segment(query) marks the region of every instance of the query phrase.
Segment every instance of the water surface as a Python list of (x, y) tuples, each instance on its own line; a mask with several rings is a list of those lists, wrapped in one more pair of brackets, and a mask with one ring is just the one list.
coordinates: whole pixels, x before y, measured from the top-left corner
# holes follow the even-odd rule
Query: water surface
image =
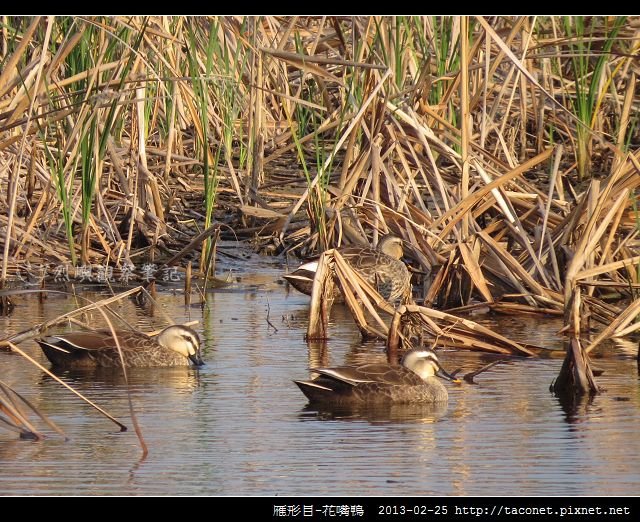
[[(198, 319), (207, 364), (201, 369), (143, 369), (130, 372), (131, 393), (150, 453), (143, 461), (133, 430), (120, 434), (116, 427), (15, 353), (0, 352), (1, 378), (39, 407), (67, 432), (69, 442), (53, 434), (42, 442), (18, 441), (13, 433), (0, 430), (0, 490), (6, 495), (93, 495), (277, 495), (636, 495), (640, 487), (640, 407), (635, 347), (609, 347), (594, 365), (606, 371), (598, 380), (607, 392), (577, 405), (565, 405), (547, 390), (561, 367), (562, 359), (511, 359), (476, 377), (477, 385), (447, 385), (451, 396), (447, 406), (397, 406), (365, 410), (320, 411), (309, 407), (292, 379), (308, 378), (308, 366), (351, 363), (384, 358), (382, 343), (363, 343), (345, 310), (334, 309), (330, 340), (326, 346), (304, 343), (309, 298), (288, 290), (277, 282), (281, 268), (266, 262), (257, 273), (240, 273), (238, 282), (209, 293), (204, 311), (196, 305), (185, 309), (181, 293), (163, 292), (158, 298), (161, 308), (178, 322)], [(124, 381), (115, 371), (63, 373), (59, 374), (130, 427)], [(19, 306), (11, 317), (0, 319), (0, 336), (4, 337), (77, 306), (74, 300), (52, 295), (42, 305), (29, 295), (17, 299)], [(550, 348), (560, 348), (556, 319), (488, 318), (486, 323), (511, 337)], [(491, 360), (490, 356), (465, 352), (442, 352), (441, 361), (448, 370), (474, 371)], [(163, 325), (159, 309), (150, 317), (131, 301), (123, 301), (117, 311), (142, 328)], [(48, 366), (36, 343), (24, 342), (22, 348)]]

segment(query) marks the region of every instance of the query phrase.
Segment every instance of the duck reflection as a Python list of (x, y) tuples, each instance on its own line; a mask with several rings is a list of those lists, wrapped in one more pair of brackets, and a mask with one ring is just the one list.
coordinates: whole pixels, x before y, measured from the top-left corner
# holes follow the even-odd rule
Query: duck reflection
[[(166, 389), (173, 389), (179, 391), (194, 391), (200, 386), (200, 372), (187, 367), (151, 368), (127, 368), (127, 381), (121, 369), (117, 368), (91, 368), (66, 370), (54, 367), (50, 371), (57, 376), (72, 386), (76, 385), (86, 388), (88, 383), (94, 388), (102, 388), (107, 389), (123, 387), (128, 383), (132, 388), (144, 388), (161, 384)], [(44, 373), (41, 378), (42, 383), (54, 380)]]
[(448, 403), (444, 401), (435, 403), (422, 403), (404, 404), (392, 403), (357, 405), (343, 405), (307, 404), (300, 414), (300, 420), (307, 421), (311, 420), (330, 421), (366, 421), (372, 424), (401, 423), (412, 423), (429, 424), (435, 422), (446, 414)]

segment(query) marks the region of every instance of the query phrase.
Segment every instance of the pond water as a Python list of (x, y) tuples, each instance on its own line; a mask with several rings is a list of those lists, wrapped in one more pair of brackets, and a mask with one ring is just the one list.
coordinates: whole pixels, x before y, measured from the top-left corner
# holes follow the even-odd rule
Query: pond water
[[(68, 442), (53, 433), (40, 442), (17, 440), (15, 434), (0, 430), (0, 491), (6, 495), (446, 495), (635, 495), (640, 489), (640, 398), (635, 345), (609, 347), (593, 362), (605, 373), (597, 379), (607, 392), (576, 405), (565, 405), (548, 391), (562, 363), (562, 358), (510, 359), (477, 376), (477, 384), (447, 385), (451, 396), (447, 407), (397, 407), (357, 411), (321, 411), (311, 408), (292, 380), (309, 377), (308, 366), (345, 364), (384, 358), (382, 343), (362, 343), (349, 315), (338, 306), (333, 309), (330, 341), (324, 346), (304, 343), (309, 299), (277, 282), (283, 268), (267, 259), (249, 272), (239, 272), (233, 285), (208, 292), (206, 306), (185, 308), (181, 293), (159, 293), (158, 305), (177, 322), (198, 319), (206, 364), (200, 371), (187, 368), (134, 370), (130, 374), (130, 390), (149, 451), (147, 459), (140, 459), (141, 452), (129, 418), (125, 384), (115, 372), (79, 372), (58, 374), (131, 428), (124, 433), (16, 353), (0, 352), (0, 377), (51, 417), (68, 434)], [(42, 304), (28, 295), (16, 299), (18, 305), (12, 316), (0, 318), (1, 338), (77, 307), (75, 300), (52, 294)], [(560, 348), (559, 321), (546, 318), (490, 318), (485, 322), (513, 338), (554, 349)], [(440, 360), (450, 372), (460, 367), (465, 374), (490, 362), (489, 356), (465, 352), (441, 352)], [(151, 317), (127, 299), (116, 307), (124, 317), (143, 328), (164, 325), (158, 309)], [(21, 347), (48, 367), (48, 363), (35, 343), (27, 341)], [(84, 294), (98, 300), (99, 294)]]

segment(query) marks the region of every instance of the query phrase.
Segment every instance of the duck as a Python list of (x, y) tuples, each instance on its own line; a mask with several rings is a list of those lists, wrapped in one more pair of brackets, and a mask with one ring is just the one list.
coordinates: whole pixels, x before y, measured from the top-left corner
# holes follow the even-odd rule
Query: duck
[[(173, 325), (164, 329), (156, 336), (152, 337), (137, 331), (116, 331), (124, 361), (125, 367), (150, 367), (185, 366), (192, 364), (198, 367), (204, 364), (201, 357), (199, 336), (196, 331), (184, 325)], [(69, 369), (107, 367), (122, 367), (122, 362), (114, 339), (110, 330), (98, 330), (87, 332), (74, 332), (44, 337), (36, 340), (47, 358), (54, 366)]]
[(316, 379), (304, 381), (294, 381), (311, 403), (329, 404), (339, 406), (351, 406), (360, 404), (423, 403), (440, 403), (448, 400), (447, 388), (435, 377), (440, 377), (455, 383), (461, 382), (442, 368), (433, 350), (426, 348), (414, 348), (405, 354), (399, 366), (385, 363), (372, 363), (355, 366), (346, 366), (331, 368), (317, 368), (310, 371), (320, 374)]
[[(401, 260), (403, 253), (402, 239), (392, 234), (387, 234), (380, 239), (376, 248), (364, 247), (345, 247), (338, 250), (345, 260), (367, 280), (387, 301), (395, 302), (408, 293), (410, 282), (410, 274), (406, 266)], [(319, 262), (315, 260), (302, 265), (292, 272), (283, 276), (295, 289), (306, 295), (311, 295), (315, 276)], [(335, 298), (341, 298), (340, 290), (336, 289)]]

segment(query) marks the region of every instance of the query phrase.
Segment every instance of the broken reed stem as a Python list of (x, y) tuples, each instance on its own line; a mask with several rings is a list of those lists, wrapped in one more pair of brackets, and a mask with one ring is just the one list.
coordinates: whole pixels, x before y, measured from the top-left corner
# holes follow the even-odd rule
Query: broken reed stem
[[(571, 50), (594, 43), (593, 31), (609, 21), (594, 16), (582, 37), (544, 18), (511, 17), (459, 19), (353, 17), (348, 21), (323, 17), (281, 19), (267, 16), (260, 23), (220, 17), (179, 19), (140, 18), (76, 19), (73, 34), (58, 44), (49, 35), (70, 20), (50, 17), (44, 32), (41, 20), (6, 19), (22, 37), (7, 44), (6, 64), (0, 75), (0, 96), (5, 116), (0, 125), (0, 151), (9, 158), (2, 173), (8, 184), (8, 215), (0, 220), (0, 238), (4, 233), (2, 281), (15, 261), (64, 262), (74, 250), (72, 225), (79, 212), (69, 216), (70, 246), (60, 247), (58, 208), (79, 209), (81, 202), (78, 143), (86, 118), (95, 116), (103, 153), (95, 155), (98, 189), (81, 238), (86, 260), (109, 263), (181, 251), (162, 266), (176, 264), (211, 232), (207, 230), (181, 250), (171, 243), (175, 221), (185, 230), (180, 216), (192, 210), (200, 227), (202, 192), (201, 167), (223, 150), (220, 183), (211, 189), (218, 210), (239, 215), (237, 231), (244, 237), (271, 237), (275, 249), (301, 243), (306, 248), (318, 241), (306, 231), (310, 222), (298, 212), (322, 183), (329, 225), (320, 242), (348, 238), (347, 211), (357, 233), (376, 236), (379, 230), (396, 230), (414, 246), (413, 263), (438, 272), (427, 298), (445, 306), (467, 305), (471, 298), (532, 309), (574, 312), (570, 296), (578, 279), (592, 284), (583, 297), (601, 298), (600, 281), (635, 282), (630, 270), (637, 255), (637, 227), (628, 200), (640, 188), (636, 130), (632, 110), (637, 100), (630, 35), (635, 32), (633, 20), (620, 17), (605, 43), (623, 52), (602, 54), (607, 77), (597, 87), (596, 111), (587, 123), (575, 114), (579, 79), (571, 71)], [(586, 132), (594, 140), (593, 165), (611, 165), (610, 177), (592, 185), (588, 197), (576, 179), (576, 141)], [(364, 334), (368, 327), (360, 318), (381, 303), (361, 284), (350, 284), (347, 270), (343, 290)], [(321, 165), (304, 184), (297, 160), (286, 155), (299, 147), (302, 158), (315, 157)], [(124, 23), (132, 29), (123, 42), (123, 55), (105, 55), (118, 26)], [(61, 161), (57, 180), (43, 158), (43, 146)], [(448, 29), (449, 46), (443, 51), (437, 42), (438, 22)], [(425, 35), (439, 62), (425, 68)], [(91, 30), (101, 45), (87, 49), (81, 45)], [(583, 76), (597, 78), (596, 60), (592, 57)], [(198, 268), (207, 274), (215, 259), (215, 250)], [(191, 42), (189, 60), (181, 59), (183, 41)], [(169, 41), (154, 26), (176, 31)], [(309, 120), (290, 118), (301, 107)], [(193, 132), (206, 144), (201, 151), (193, 139)], [(15, 248), (18, 236), (26, 243)]]
[(72, 387), (67, 384), (23, 351), (16, 345), (12, 342), (8, 342), (11, 349), (17, 352), (31, 363), (57, 382), (69, 390), (117, 425), (118, 425), (121, 431), (127, 431), (127, 427), (116, 419), (103, 409), (94, 403)]
[(312, 341), (328, 339), (328, 316), (333, 299), (333, 294), (335, 286), (331, 273), (331, 269), (328, 265), (330, 259), (328, 251), (320, 256), (316, 272), (313, 283), (310, 306), (309, 321), (306, 337), (306, 341)]
[(185, 288), (184, 292), (185, 292), (184, 298), (185, 306), (189, 307), (191, 303), (192, 279), (191, 281), (192, 275), (192, 264), (190, 260), (187, 264), (185, 275)]

